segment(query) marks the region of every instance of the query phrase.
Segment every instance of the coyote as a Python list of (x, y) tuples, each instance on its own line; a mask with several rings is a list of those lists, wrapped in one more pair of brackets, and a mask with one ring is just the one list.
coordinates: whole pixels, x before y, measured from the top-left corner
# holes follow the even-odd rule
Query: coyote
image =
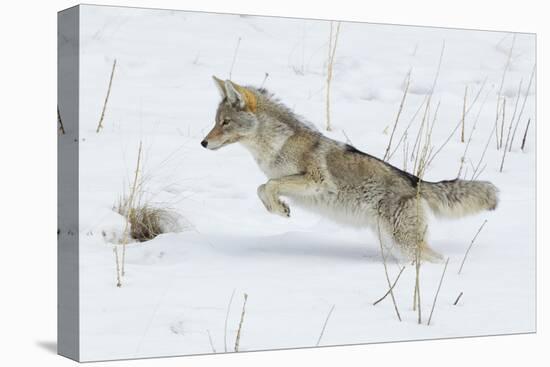
[(439, 261), (441, 256), (429, 247), (426, 241), (427, 233), (426, 209), (430, 209), (436, 216), (456, 218), (484, 210), (494, 210), (498, 202), (498, 190), (491, 182), (469, 181), (457, 179), (437, 182), (428, 182), (361, 151), (348, 144), (338, 142), (323, 135), (312, 125), (304, 121), (264, 89), (239, 85), (229, 80), (224, 81), (213, 76), (222, 98), (217, 109), (214, 126), (201, 143), (204, 148), (215, 150), (229, 144), (239, 142), (253, 155), (259, 167), (269, 180), (258, 187), (257, 193), (268, 212), (290, 217), (290, 207), (280, 196), (287, 198), (293, 203), (312, 210), (337, 222), (358, 227), (369, 227), (392, 241), (406, 258), (413, 259), (420, 253), (422, 260)]

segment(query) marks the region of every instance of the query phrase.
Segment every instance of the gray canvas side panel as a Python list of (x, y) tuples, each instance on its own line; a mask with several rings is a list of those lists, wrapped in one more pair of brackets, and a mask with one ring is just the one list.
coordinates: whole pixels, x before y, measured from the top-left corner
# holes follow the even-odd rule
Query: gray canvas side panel
[(79, 93), (79, 6), (58, 13), (58, 144), (58, 300), (58, 354), (79, 361), (79, 250), (78, 181)]

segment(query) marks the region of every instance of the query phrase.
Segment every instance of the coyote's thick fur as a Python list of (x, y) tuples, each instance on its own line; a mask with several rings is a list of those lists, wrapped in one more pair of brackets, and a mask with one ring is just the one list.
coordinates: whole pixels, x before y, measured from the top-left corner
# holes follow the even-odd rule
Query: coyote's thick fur
[(258, 196), (269, 212), (287, 217), (291, 214), (288, 204), (281, 200), (281, 196), (341, 223), (362, 227), (368, 226), (389, 238), (411, 259), (415, 256), (418, 249), (424, 259), (432, 261), (440, 259), (440, 255), (431, 249), (425, 241), (427, 227), (426, 208), (430, 209), (436, 216), (459, 217), (485, 210), (494, 210), (498, 202), (498, 190), (491, 182), (456, 180), (433, 182), (424, 181), (377, 158), (362, 152), (349, 145), (328, 138), (276, 100), (266, 90), (241, 86), (228, 80), (224, 81), (214, 77), (215, 83), (223, 98), (218, 107), (214, 126), (201, 143), (203, 147), (214, 150), (231, 143), (239, 142), (250, 151), (260, 168), (268, 176), (268, 181), (257, 188)]

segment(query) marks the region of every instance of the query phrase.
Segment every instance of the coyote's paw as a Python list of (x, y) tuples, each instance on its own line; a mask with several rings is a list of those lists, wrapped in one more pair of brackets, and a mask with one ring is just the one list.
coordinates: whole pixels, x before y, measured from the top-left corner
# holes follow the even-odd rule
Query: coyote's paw
[(284, 202), (280, 200), (277, 200), (274, 207), (273, 213), (280, 215), (284, 217), (290, 217), (290, 210), (289, 205)]
[(267, 194), (266, 190), (266, 186), (267, 185), (263, 184), (258, 187), (258, 195), (267, 210), (271, 213), (277, 214), (286, 217), (290, 217), (290, 209), (288, 205), (284, 202), (279, 199)]
[(436, 264), (440, 264), (444, 262), (444, 257), (440, 254), (432, 249), (428, 247), (426, 247), (421, 250), (421, 261), (429, 262), (432, 263)]

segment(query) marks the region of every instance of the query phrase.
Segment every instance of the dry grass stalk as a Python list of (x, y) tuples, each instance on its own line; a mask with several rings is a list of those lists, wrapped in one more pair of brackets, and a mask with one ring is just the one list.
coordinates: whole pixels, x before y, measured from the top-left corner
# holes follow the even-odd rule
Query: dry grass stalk
[(507, 101), (505, 97), (503, 97), (502, 116), (501, 122), (500, 137), (500, 146), (502, 147), (504, 133), (502, 132), (504, 131), (505, 119), (506, 105), (506, 101)]
[[(460, 178), (464, 164), (466, 160), (467, 153), (469, 149), (473, 136), (473, 134), (476, 128), (480, 115), (487, 100), (487, 98), (489, 94), (489, 92), (487, 92), (478, 112), (471, 129), (469, 137), (463, 154), (460, 160), (460, 164), (459, 169), (457, 174), (457, 178)], [(464, 175), (465, 177), (467, 172), (467, 170)]]
[(430, 325), (433, 314), (437, 300), (442, 284), (446, 271), (449, 262), (449, 258), (447, 258), (441, 278), (436, 292), (432, 306), (429, 317), (427, 325)]
[(382, 237), (380, 228), (380, 224), (378, 221), (378, 233), (379, 241), (381, 252), (384, 268), (385, 274), (386, 279), (388, 284), (389, 290), (396, 314), (399, 321), (402, 321), (398, 308), (393, 292), (393, 288), (390, 279), (387, 267), (387, 263), (386, 256), (384, 252), (384, 246), (382, 241)]
[(500, 46), (506, 39), (507, 38), (512, 34), (508, 33), (507, 34), (503, 36), (499, 42), (498, 41), (495, 47), (497, 48), (501, 47)]
[(215, 354), (216, 353), (216, 349), (215, 349), (211, 335), (209, 330), (207, 329), (206, 331), (208, 336), (210, 345), (213, 353)]
[(242, 308), (241, 316), (238, 328), (235, 342), (234, 351), (237, 352), (239, 351), (239, 346), (241, 335), (245, 314), (245, 309), (247, 301), (248, 296), (245, 292), (244, 297), (244, 302)]
[(433, 116), (432, 123), (429, 129), (429, 132), (426, 137), (427, 141), (427, 143), (426, 147), (430, 147), (425, 158), (426, 162), (426, 167), (428, 166), (431, 161), (432, 154), (435, 147), (431, 145), (431, 139), (434, 126), (437, 121), (437, 117), (441, 102), (442, 101), (439, 101)]
[(443, 42), (439, 57), (438, 66), (436, 70), (436, 74), (430, 90), (428, 94), (431, 95), (433, 95), (433, 93), (437, 84), (438, 78), (440, 73), (442, 62), (443, 57), (445, 48), (445, 42)]
[(414, 157), (414, 163), (413, 172), (417, 171), (418, 158), (420, 154), (421, 144), (422, 138), (422, 134), (424, 130), (424, 127), (428, 118), (429, 110), (430, 109), (431, 95), (430, 95), (426, 104), (426, 106), (416, 138), (412, 149), (411, 156), (411, 161)]
[(118, 253), (118, 249), (116, 245), (113, 247), (113, 251), (115, 255), (116, 267), (117, 281), (116, 286), (120, 288), (122, 285), (121, 278), (120, 265)]
[(495, 139), (496, 143), (496, 149), (498, 150), (500, 149), (498, 129), (498, 122), (500, 115), (500, 97), (499, 95), (497, 102), (497, 109), (494, 126)]
[(507, 151), (508, 151), (508, 146), (510, 141), (510, 137), (511, 133), (513, 120), (511, 118), (510, 122), (507, 135), (506, 142), (504, 148), (503, 155), (500, 167), (500, 171), (502, 174), (505, 159)]
[[(422, 320), (421, 302), (420, 291), (420, 271), (422, 255), (421, 239), (425, 236), (427, 229), (427, 225), (423, 231), (422, 238), (418, 233), (421, 231), (417, 231), (417, 245), (415, 251), (415, 261), (414, 259), (415, 267), (415, 283), (413, 299), (413, 310), (417, 312), (417, 320), (418, 324), (421, 324)], [(417, 217), (419, 214), (419, 201), (417, 198)], [(418, 223), (416, 227), (419, 227)]]
[(421, 232), (420, 225), (420, 206), (421, 198), (420, 194), (421, 192), (422, 180), (424, 176), (428, 162), (427, 161), (430, 143), (429, 131), (427, 133), (423, 148), (418, 163), (418, 168), (415, 175), (420, 179), (417, 184), (416, 203), (417, 233), (415, 255), (415, 284), (413, 304), (413, 310), (417, 310), (417, 319), (418, 325), (422, 323), (421, 299), (420, 292), (420, 271), (422, 255), (422, 249), (427, 230), (427, 226), (425, 226)]
[(229, 80), (232, 80), (232, 74), (233, 70), (236, 60), (240, 44), (241, 40), (241, 37), (239, 37), (237, 41), (236, 47), (234, 53), (230, 70), (229, 75)]
[[(461, 125), (461, 119), (454, 128), (451, 133), (447, 138), (442, 144), (429, 159), (427, 165), (430, 165), (437, 155), (439, 154), (452, 138)], [(486, 77), (479, 90), (474, 98), (472, 102), (469, 106), (466, 111), (465, 116), (469, 116), (468, 115), (473, 107), (476, 103), (481, 93), (484, 89), (487, 81), (487, 77)]]
[(326, 103), (326, 128), (329, 132), (331, 128), (330, 123), (330, 104), (329, 106), (330, 98), (330, 92), (329, 87), (332, 76), (332, 70), (330, 62), (331, 60), (332, 47), (333, 35), (333, 23), (331, 20), (330, 24), (329, 43), (328, 47), (327, 66), (327, 80)]
[[(466, 167), (464, 171), (464, 178), (467, 177), (468, 171), (468, 167)], [(460, 175), (461, 174), (457, 175), (457, 179), (460, 179)], [(460, 171), (459, 172), (460, 174)]]
[(348, 136), (344, 130), (342, 130), (342, 134), (343, 134), (346, 140), (346, 143), (352, 146), (354, 146), (351, 140)]
[(453, 304), (455, 306), (457, 305), (463, 294), (463, 292), (460, 292), (460, 293)]
[(486, 144), (479, 161), (474, 170), (472, 174), (472, 180), (476, 179), (479, 175), (478, 173), (479, 169), (487, 151), (491, 138), (495, 131), (496, 127), (496, 125), (495, 124), (490, 134)]
[(322, 328), (321, 332), (317, 341), (316, 346), (319, 346), (322, 338), (324, 334), (325, 330), (331, 315), (335, 307), (333, 304), (326, 318)]
[(421, 325), (422, 319), (421, 305), (420, 294), (420, 257), (421, 259), (420, 250), (420, 246), (417, 246), (415, 260), (415, 282), (414, 295), (413, 310), (417, 310), (417, 323)]
[(373, 303), (373, 306), (375, 306), (382, 301), (392, 292), (405, 268), (406, 267), (402, 266), (394, 282), (385, 294), (379, 299)]
[[(411, 120), (411, 121), (403, 133), (402, 138), (406, 135), (408, 130), (414, 119), (424, 103), (427, 103), (424, 116), (422, 121), (422, 125), (423, 125), (426, 120), (426, 115), (429, 109), (429, 105), (439, 77), (445, 48), (445, 42), (443, 42), (439, 58), (438, 64), (432, 85), (429, 92), (425, 98), (425, 99)], [(417, 143), (415, 140), (415, 144), (412, 149), (411, 158), (415, 155), (415, 151)], [(402, 140), (401, 138), (394, 151), (388, 158), (388, 160), (392, 158), (390, 157), (394, 154)], [(420, 130), (419, 128), (419, 133), (422, 131), (422, 126)], [(417, 135), (417, 141), (419, 136)]]
[(58, 128), (60, 133), (63, 135), (65, 134), (65, 131), (63, 123), (61, 117), (60, 113), (59, 106), (57, 106), (57, 118), (59, 126)]
[(425, 96), (422, 102), (417, 109), (409, 121), (409, 122), (403, 132), (397, 144), (392, 152), (388, 157), (387, 160), (389, 161), (396, 152), (397, 150), (400, 146), (403, 141), (406, 140), (408, 133), (409, 128), (411, 127), (417, 116), (420, 112), (422, 108), (427, 101), (429, 96)]
[(466, 106), (467, 96), (468, 86), (466, 86), (465, 89), (464, 95), (462, 119), (461, 139), (461, 143), (464, 143), (465, 141), (465, 136), (464, 138), (465, 132), (465, 128), (466, 110)]
[(482, 172), (486, 169), (487, 165), (486, 163), (473, 177), (471, 180), (475, 180), (474, 181), (478, 179)]
[(516, 101), (514, 105), (514, 109), (513, 114), (511, 120), (511, 125), (515, 120), (516, 122), (511, 142), (509, 145), (508, 151), (511, 152), (512, 145), (517, 128), (518, 127), (519, 119), (517, 120), (515, 119), (518, 106), (521, 94), (521, 89), (523, 81), (523, 77), (520, 81), (517, 94)]
[[(413, 311), (416, 311), (417, 307), (417, 290), (416, 277), (415, 279), (415, 283), (413, 297)], [(415, 254), (415, 262), (417, 257)], [(416, 265), (415, 266), (415, 273), (416, 271)], [(416, 264), (416, 262), (414, 263)]]
[(228, 321), (230, 310), (232, 303), (233, 298), (235, 293), (235, 288), (232, 292), (228, 305), (226, 313), (224, 328), (224, 351), (227, 352), (227, 331)]
[(133, 183), (131, 188), (130, 195), (127, 201), (126, 215), (126, 219), (122, 239), (122, 244), (123, 248), (122, 251), (121, 274), (123, 277), (125, 274), (125, 254), (126, 246), (128, 242), (128, 233), (131, 226), (131, 219), (133, 214), (134, 208), (134, 202), (136, 197), (138, 182), (139, 175), (141, 163), (142, 151), (142, 142), (140, 141), (136, 166)]
[(474, 237), (473, 238), (463, 258), (461, 265), (459, 269), (458, 274), (461, 274), (464, 264), (469, 253), (477, 237), (487, 222), (487, 220), (485, 220), (478, 230)]
[(430, 128), (429, 120), (426, 123), (426, 127), (422, 144), (422, 136), (420, 139), (417, 152), (415, 156), (415, 160), (413, 172), (420, 178), (422, 178), (428, 166), (433, 148), (431, 145), (431, 136), (433, 128), (437, 119), (437, 114), (439, 109), (440, 103), (438, 103), (434, 114), (433, 121)]
[(334, 59), (340, 30), (341, 23), (338, 21), (336, 31), (333, 44), (333, 22), (330, 22), (329, 48), (328, 52), (327, 73), (326, 98), (326, 131), (332, 131), (330, 116), (330, 89), (332, 80)]
[(403, 170), (406, 171), (407, 171), (407, 161), (409, 145), (408, 140), (407, 142), (405, 137), (405, 142), (403, 145)]
[[(420, 165), (425, 163), (425, 160), (427, 156), (427, 152), (429, 148), (429, 144), (430, 140), (429, 135), (429, 131), (426, 127), (426, 131), (424, 134), (424, 141), (423, 145), (419, 144), (415, 154), (415, 150), (414, 146), (411, 155), (411, 161), (414, 157), (413, 173), (418, 174), (421, 170)], [(420, 137), (420, 141), (421, 141), (423, 137)], [(424, 160), (424, 162), (421, 161)]]
[(515, 44), (516, 36), (514, 33), (513, 37), (511, 47), (510, 47), (506, 63), (503, 71), (497, 97), (496, 113), (495, 124), (495, 134), (497, 151), (501, 147), (502, 141), (499, 142), (498, 125), (499, 116), (500, 110), (500, 106), (502, 91), (507, 72), (511, 62), (511, 59), (514, 46)]
[[(523, 100), (521, 109), (517, 119), (517, 124), (519, 124), (519, 122), (521, 119), (526, 103), (531, 87), (533, 79), (536, 69), (536, 64), (533, 68), (528, 85), (527, 90), (526, 88), (525, 95), (524, 100)], [(510, 144), (511, 146), (513, 142), (513, 138), (515, 134), (515, 131), (512, 137), (512, 143)]]
[(392, 142), (398, 123), (399, 119), (401, 115), (406, 98), (410, 84), (411, 76), (411, 70), (409, 70), (406, 77), (406, 81), (405, 88), (401, 102), (398, 111), (388, 143), (384, 156), (383, 160), (386, 161), (386, 160), (389, 156), (390, 151)]
[(528, 119), (528, 120), (523, 137), (521, 146), (521, 150), (524, 151), (524, 149), (526, 141), (527, 134), (531, 119)]
[(112, 84), (113, 79), (117, 61), (116, 58), (113, 63), (112, 69), (109, 81), (107, 92), (102, 110), (102, 111), (99, 122), (96, 131), (97, 134), (103, 127), (103, 122), (107, 105), (111, 90)]

